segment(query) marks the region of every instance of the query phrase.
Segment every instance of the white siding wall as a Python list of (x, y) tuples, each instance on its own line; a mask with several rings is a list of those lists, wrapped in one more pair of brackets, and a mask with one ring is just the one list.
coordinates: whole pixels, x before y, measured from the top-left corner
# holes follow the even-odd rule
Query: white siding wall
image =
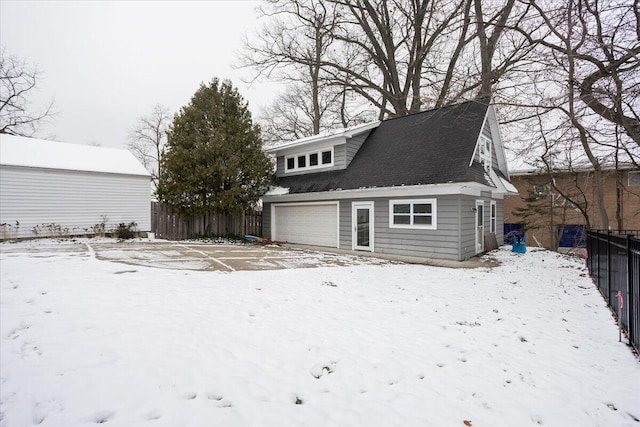
[(1, 166), (0, 171), (0, 238), (4, 239), (22, 237), (30, 237), (63, 234), (92, 234), (94, 226), (101, 223), (106, 217), (106, 227), (107, 231), (123, 223), (136, 222), (138, 231), (150, 231), (150, 177), (139, 176), (7, 166)]

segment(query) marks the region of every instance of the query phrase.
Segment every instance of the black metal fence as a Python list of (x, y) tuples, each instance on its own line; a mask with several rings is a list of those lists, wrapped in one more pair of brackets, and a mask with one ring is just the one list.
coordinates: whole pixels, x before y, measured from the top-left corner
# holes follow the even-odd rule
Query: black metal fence
[[(627, 230), (620, 232), (589, 230), (587, 234), (587, 265), (591, 276), (616, 316), (620, 313), (619, 320), (629, 337), (630, 343), (640, 352), (640, 230)], [(618, 291), (622, 297), (622, 309), (620, 312), (620, 300)]]

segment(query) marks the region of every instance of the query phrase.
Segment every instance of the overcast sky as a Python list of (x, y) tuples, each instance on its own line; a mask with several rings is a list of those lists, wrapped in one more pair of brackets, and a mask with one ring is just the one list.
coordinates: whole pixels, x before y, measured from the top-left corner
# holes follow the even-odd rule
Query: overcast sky
[(59, 141), (126, 148), (128, 132), (139, 116), (148, 114), (155, 103), (166, 105), (173, 113), (186, 104), (202, 82), (208, 82), (214, 77), (230, 79), (246, 99), (255, 119), (261, 108), (272, 100), (274, 88), (264, 84), (255, 84), (250, 87), (240, 79), (251, 77), (251, 70), (236, 70), (231, 66), (237, 62), (236, 53), (241, 50), (243, 34), (253, 35), (257, 28), (256, 1), (28, 1), (0, 0), (0, 42), (7, 52), (38, 66), (46, 78), (39, 83), (39, 90), (33, 100), (43, 105), (53, 97), (58, 112), (49, 125), (36, 136), (49, 137)]

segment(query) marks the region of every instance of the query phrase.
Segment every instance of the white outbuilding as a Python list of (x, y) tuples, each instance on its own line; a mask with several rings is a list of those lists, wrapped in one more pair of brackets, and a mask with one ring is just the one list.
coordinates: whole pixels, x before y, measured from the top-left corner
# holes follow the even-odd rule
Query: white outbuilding
[(116, 229), (121, 223), (128, 226), (134, 222), (136, 231), (150, 231), (150, 174), (129, 150), (64, 143), (0, 134), (0, 240), (45, 236), (93, 234)]

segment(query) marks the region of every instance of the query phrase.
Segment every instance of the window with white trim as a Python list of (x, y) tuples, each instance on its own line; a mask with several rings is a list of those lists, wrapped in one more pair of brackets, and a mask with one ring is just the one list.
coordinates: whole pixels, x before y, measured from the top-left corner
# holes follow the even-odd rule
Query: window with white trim
[(491, 201), (490, 204), (490, 232), (492, 233), (496, 233), (496, 226), (497, 210), (497, 206), (495, 201)]
[(406, 228), (433, 229), (437, 229), (437, 204), (436, 199), (408, 199), (404, 200), (389, 200), (389, 228)]
[(310, 152), (296, 154), (285, 157), (285, 172), (290, 172), (295, 171), (312, 169), (326, 167), (332, 167), (334, 164), (334, 150), (332, 146), (331, 148)]
[(483, 166), (486, 172), (489, 172), (492, 166), (492, 143), (491, 139), (483, 135), (480, 136), (478, 151), (480, 162)]

